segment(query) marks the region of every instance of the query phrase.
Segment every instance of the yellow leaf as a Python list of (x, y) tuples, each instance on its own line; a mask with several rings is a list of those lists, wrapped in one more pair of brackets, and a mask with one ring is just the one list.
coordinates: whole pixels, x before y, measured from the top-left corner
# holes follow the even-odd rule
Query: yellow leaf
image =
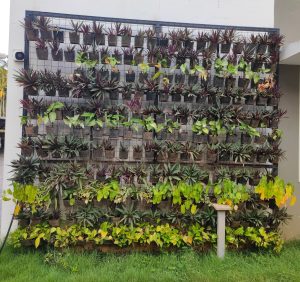
[(100, 230), (100, 234), (102, 238), (105, 238), (107, 236), (108, 232), (103, 230)]
[(154, 66), (159, 69), (161, 68), (161, 64), (159, 63)]
[(14, 216), (17, 216), (19, 214), (20, 210), (21, 209), (19, 204), (17, 204), (14, 211)]
[(196, 205), (192, 205), (191, 209), (191, 213), (194, 214), (196, 214), (197, 210), (197, 206)]
[(36, 247), (37, 249), (40, 244), (40, 237), (37, 237), (35, 240), (35, 249)]
[(193, 238), (190, 236), (185, 235), (184, 237), (183, 235), (183, 241), (186, 243), (191, 245), (193, 241)]

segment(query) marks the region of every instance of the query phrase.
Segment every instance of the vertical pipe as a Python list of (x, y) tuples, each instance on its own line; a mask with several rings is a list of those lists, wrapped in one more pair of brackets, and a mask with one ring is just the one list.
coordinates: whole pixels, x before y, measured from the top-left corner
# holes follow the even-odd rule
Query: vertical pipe
[(217, 242), (217, 256), (220, 258), (224, 258), (225, 252), (225, 211), (223, 210), (218, 210), (217, 213), (217, 237), (218, 235)]

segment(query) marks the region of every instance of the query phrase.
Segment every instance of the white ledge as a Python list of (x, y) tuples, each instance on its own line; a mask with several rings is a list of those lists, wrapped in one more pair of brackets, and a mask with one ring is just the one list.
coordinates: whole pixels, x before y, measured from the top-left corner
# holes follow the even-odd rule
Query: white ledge
[(282, 47), (280, 54), (280, 64), (293, 65), (300, 65), (300, 41), (296, 41), (296, 42), (289, 43)]

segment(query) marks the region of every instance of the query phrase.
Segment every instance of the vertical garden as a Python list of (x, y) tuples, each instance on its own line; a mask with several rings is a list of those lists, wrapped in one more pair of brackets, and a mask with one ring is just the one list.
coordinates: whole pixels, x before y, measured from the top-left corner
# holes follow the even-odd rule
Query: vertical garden
[(287, 112), (277, 106), (281, 95), (278, 85), (279, 50), (284, 38), (274, 29), (249, 29), (214, 26), (68, 16), (50, 14), (46, 16), (37, 12), (28, 12), (24, 21), (26, 55), (25, 68), (16, 71), (15, 80), (25, 91), (21, 101), (23, 136), (18, 145), (22, 153), (12, 164), (13, 189), (6, 192), (3, 198), (17, 202), (15, 215), (20, 227), (10, 236), (13, 246), (36, 246), (52, 245), (58, 248), (71, 247), (109, 251), (138, 249), (143, 250), (172, 249), (188, 246), (197, 250), (213, 248), (216, 243), (216, 213), (212, 206), (213, 202), (232, 206), (226, 218), (226, 241), (229, 248), (269, 249), (279, 251), (282, 245), (279, 226), (289, 220), (285, 205), (295, 203), (294, 187), (278, 177), (278, 162), (285, 154), (280, 148), (282, 134), (277, 125)]

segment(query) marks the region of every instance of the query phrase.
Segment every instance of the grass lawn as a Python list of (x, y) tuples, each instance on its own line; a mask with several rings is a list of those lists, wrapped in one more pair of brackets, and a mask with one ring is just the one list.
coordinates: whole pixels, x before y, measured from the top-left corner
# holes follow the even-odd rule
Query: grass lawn
[(165, 282), (170, 281), (261, 281), (300, 281), (300, 241), (295, 241), (286, 244), (280, 254), (276, 255), (268, 253), (262, 254), (250, 253), (244, 254), (232, 253), (228, 253), (224, 261), (219, 260), (214, 253), (206, 254), (197, 254), (191, 251), (182, 251), (177, 253), (154, 255), (145, 254), (111, 255), (105, 255), (97, 253), (91, 253), (81, 254), (69, 252), (63, 256), (63, 260), (68, 267), (76, 267), (78, 272), (73, 272), (63, 267), (62, 264), (49, 265), (44, 262), (45, 253), (35, 251), (15, 250), (10, 247), (6, 247), (0, 258), (0, 281), (3, 282), (9, 281), (14, 282), (24, 281), (28, 282), (33, 281), (57, 281), (61, 282), (70, 281), (84, 282), (99, 281), (161, 281)]

